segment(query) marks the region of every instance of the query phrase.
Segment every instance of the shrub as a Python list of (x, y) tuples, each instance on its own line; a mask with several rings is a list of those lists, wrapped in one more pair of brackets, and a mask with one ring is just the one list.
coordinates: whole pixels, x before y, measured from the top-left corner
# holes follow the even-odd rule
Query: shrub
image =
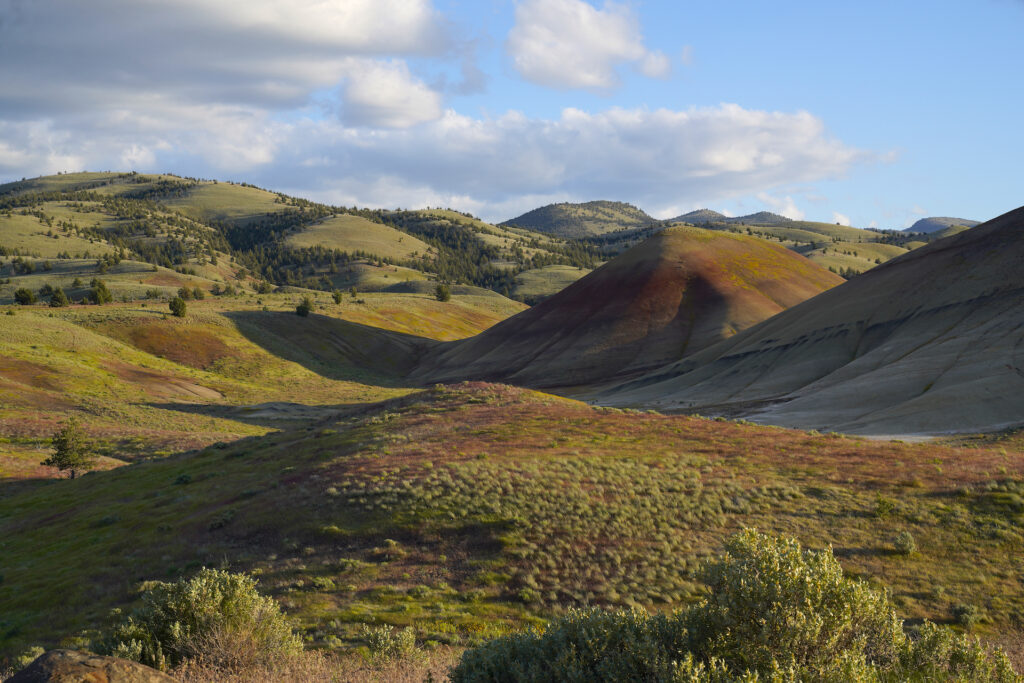
[(36, 302), (36, 295), (30, 290), (21, 286), (14, 293), (14, 300), (20, 305), (30, 305)]
[(143, 593), (143, 605), (112, 631), (101, 645), (101, 652), (130, 659), (164, 670), (188, 660), (200, 660), (207, 664), (228, 669), (235, 669), (278, 661), (297, 655), (303, 648), (275, 600), (258, 593), (254, 579), (246, 575), (204, 568), (193, 578), (172, 583), (156, 582)]
[(192, 289), (192, 295), (195, 300), (201, 300), (205, 299), (205, 291), (198, 286), (197, 286)]
[(335, 288), (332, 292), (332, 298), (335, 304), (341, 304), (343, 295), (341, 291)]
[(296, 314), (302, 317), (307, 317), (314, 308), (314, 300), (307, 294), (296, 307)]
[(178, 289), (178, 297), (186, 301), (193, 299), (193, 291), (189, 288), (184, 286)]
[(366, 643), (371, 659), (377, 660), (404, 657), (410, 655), (415, 649), (415, 632), (410, 626), (400, 630), (386, 625), (374, 626), (362, 625), (361, 636)]
[(435, 296), (438, 301), (445, 302), (450, 300), (451, 296), (450, 288), (444, 284), (438, 284), (435, 289)]
[(657, 681), (829, 681), (926, 680), (1019, 681), (1004, 653), (987, 651), (978, 641), (926, 623), (914, 639), (905, 634), (886, 593), (873, 591), (866, 583), (846, 578), (830, 550), (804, 551), (795, 541), (774, 539), (747, 529), (726, 542), (727, 555), (701, 572), (712, 593), (707, 600), (689, 609), (652, 616), (643, 611), (572, 610), (543, 630), (509, 635), (466, 651), (451, 675), (452, 683), (568, 680), (607, 681), (632, 680)]
[(113, 299), (111, 294), (104, 281), (94, 278), (91, 283), (91, 289), (89, 293), (89, 299), (95, 304), (99, 305), (111, 302)]
[(902, 555), (910, 555), (915, 552), (917, 548), (915, 540), (912, 534), (908, 531), (904, 530), (899, 533), (895, 540), (895, 547), (897, 552)]
[(184, 299), (180, 297), (173, 297), (169, 302), (169, 308), (172, 314), (177, 317), (184, 317), (186, 314), (187, 307)]
[(49, 307), (65, 307), (69, 305), (70, 301), (61, 287), (58, 287), (54, 289), (50, 299)]

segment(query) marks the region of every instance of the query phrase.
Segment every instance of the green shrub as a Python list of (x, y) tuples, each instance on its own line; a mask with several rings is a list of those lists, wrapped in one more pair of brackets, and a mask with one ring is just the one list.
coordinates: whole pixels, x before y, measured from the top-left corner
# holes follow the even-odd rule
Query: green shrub
[(451, 297), (450, 289), (447, 285), (443, 284), (438, 284), (435, 289), (435, 297), (438, 301), (445, 302), (449, 301)]
[(908, 531), (903, 530), (899, 533), (895, 540), (895, 547), (897, 552), (902, 555), (910, 555), (914, 553), (917, 548), (915, 540), (912, 534)]
[(915, 638), (907, 637), (886, 593), (874, 591), (866, 583), (846, 578), (830, 550), (804, 551), (795, 541), (774, 539), (747, 529), (726, 542), (726, 556), (703, 570), (702, 577), (712, 592), (707, 600), (689, 609), (652, 616), (641, 610), (624, 611), (572, 610), (545, 630), (508, 635), (465, 652), (450, 678), (455, 683), (542, 681), (744, 681), (880, 681), (924, 680), (1019, 681), (1004, 653), (987, 651), (977, 641), (926, 623)]
[(257, 664), (266, 664), (298, 654), (303, 646), (274, 600), (258, 593), (254, 579), (246, 575), (204, 568), (193, 578), (172, 583), (156, 582), (143, 593), (143, 605), (112, 631), (101, 645), (101, 652), (137, 661), (162, 670), (175, 666), (186, 660), (201, 660), (208, 664), (229, 669), (237, 669)]
[(314, 308), (314, 301), (310, 296), (306, 295), (296, 307), (296, 314), (302, 317), (307, 317)]
[(366, 642), (369, 653), (371, 659), (376, 660), (405, 657), (413, 653), (415, 649), (415, 632), (410, 626), (400, 630), (386, 625), (376, 626), (363, 625), (361, 632), (361, 638)]
[(185, 317), (187, 307), (184, 299), (180, 297), (173, 297), (169, 302), (169, 308), (172, 314), (177, 317)]
[(94, 278), (90, 284), (91, 288), (88, 296), (90, 301), (95, 304), (100, 305), (111, 302), (113, 298), (104, 281)]
[(58, 287), (54, 289), (50, 298), (50, 307), (65, 307), (69, 305), (70, 301), (61, 287)]
[(20, 287), (14, 293), (15, 302), (21, 305), (30, 305), (36, 302), (36, 294), (29, 289), (22, 287)]

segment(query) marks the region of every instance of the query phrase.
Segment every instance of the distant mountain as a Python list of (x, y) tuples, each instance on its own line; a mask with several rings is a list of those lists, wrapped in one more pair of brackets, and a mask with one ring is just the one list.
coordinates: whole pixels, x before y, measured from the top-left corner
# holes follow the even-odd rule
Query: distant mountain
[(502, 322), (472, 338), (439, 346), (423, 359), (413, 378), (426, 383), (471, 379), (499, 381), (538, 387), (565, 387), (606, 383), (675, 361), (730, 336), (842, 282), (840, 277), (781, 246), (750, 236), (679, 226), (667, 228), (532, 308)]
[(718, 212), (708, 209), (700, 209), (672, 218), (668, 222), (684, 222), (696, 225), (700, 225), (712, 223), (721, 223), (751, 225), (776, 225), (793, 222), (793, 220), (781, 215), (765, 211), (738, 217), (728, 217)]
[(958, 225), (970, 228), (980, 224), (980, 222), (972, 220), (952, 217), (928, 217), (921, 219), (914, 223), (911, 227), (906, 229), (905, 232), (914, 232), (929, 233), (938, 232), (950, 227)]
[(728, 216), (706, 208), (697, 210), (669, 219), (669, 222), (683, 222), (695, 225), (699, 225), (712, 222), (723, 222), (728, 220)]
[(602, 200), (583, 203), (565, 203), (553, 204), (538, 208), (505, 222), (499, 225), (526, 228), (566, 238), (578, 238), (599, 235), (618, 230), (646, 226), (658, 221), (640, 209), (628, 203)]
[(607, 392), (599, 402), (617, 405), (723, 413), (789, 427), (869, 434), (940, 434), (956, 431), (989, 432), (1024, 424), (1024, 364), (1020, 351), (1024, 343), (1024, 239), (1024, 207), (974, 228), (915, 249), (711, 347)]

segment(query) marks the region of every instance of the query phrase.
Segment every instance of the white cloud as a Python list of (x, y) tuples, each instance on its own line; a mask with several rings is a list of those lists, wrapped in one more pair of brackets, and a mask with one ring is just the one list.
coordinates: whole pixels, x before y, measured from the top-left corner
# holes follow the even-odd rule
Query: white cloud
[(403, 128), (439, 118), (442, 112), (441, 96), (421, 81), (412, 76), (405, 62), (396, 60), (388, 62), (368, 59), (355, 59), (350, 61), (345, 85), (342, 91), (342, 118), (347, 124), (357, 126), (375, 126), (391, 128)]
[(270, 114), (241, 107), (187, 105), (165, 99), (153, 101), (151, 111), (95, 112), (58, 125), (0, 124), (0, 177), (18, 177), (65, 170), (123, 168), (126, 149), (136, 156), (140, 171), (172, 171), (200, 177), (230, 177), (333, 202), (391, 207), (449, 203), (500, 220), (542, 202), (610, 198), (635, 202), (659, 216), (672, 206), (707, 205), (729, 198), (764, 192), (763, 202), (784, 215), (802, 216), (791, 197), (779, 199), (767, 193), (772, 188), (834, 177), (871, 156), (828, 137), (820, 121), (809, 114), (748, 110), (734, 105), (684, 110), (609, 109), (595, 114), (568, 108), (556, 119), (531, 118), (514, 111), (492, 119), (475, 119), (450, 111), (409, 128), (356, 128), (336, 118), (282, 121)]
[(871, 220), (868, 225), (868, 228), (878, 228), (878, 222), (875, 220)]
[(692, 66), (694, 61), (693, 47), (690, 45), (685, 45), (682, 49), (680, 53), (680, 59), (681, 63), (685, 66)]
[(805, 216), (804, 212), (797, 207), (795, 202), (791, 196), (779, 197), (774, 196), (766, 192), (757, 192), (756, 197), (769, 207), (773, 212), (794, 220), (803, 220)]
[(606, 2), (601, 11), (582, 0), (524, 0), (516, 6), (515, 24), (508, 35), (506, 46), (514, 67), (526, 80), (550, 87), (568, 89), (608, 90), (620, 82), (615, 68), (622, 63), (633, 62), (644, 75), (661, 78), (667, 76), (671, 67), (670, 62), (663, 54), (646, 50), (637, 19), (627, 6)]
[(851, 226), (851, 220), (848, 216), (838, 212), (833, 211), (832, 220), (835, 223), (846, 226)]
[(166, 2), (117, 0), (24, 2), (0, 0), (0, 109), (10, 118), (29, 118), (92, 107), (143, 107), (154, 94), (193, 104), (240, 104), (263, 107), (296, 107), (308, 104), (312, 92), (336, 87), (351, 66), (351, 57), (437, 56), (455, 48), (444, 21), (428, 0), (347, 0), (338, 3), (321, 0), (181, 0)]

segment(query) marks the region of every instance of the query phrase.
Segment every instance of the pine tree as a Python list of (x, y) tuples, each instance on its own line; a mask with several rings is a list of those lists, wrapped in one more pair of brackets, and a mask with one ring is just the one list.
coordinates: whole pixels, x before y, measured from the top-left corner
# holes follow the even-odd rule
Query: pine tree
[(77, 418), (71, 417), (62, 429), (54, 435), (52, 440), (55, 451), (47, 460), (43, 461), (42, 465), (56, 467), (61, 471), (69, 470), (71, 479), (75, 478), (77, 471), (92, 468), (93, 456), (89, 451), (84, 436)]

